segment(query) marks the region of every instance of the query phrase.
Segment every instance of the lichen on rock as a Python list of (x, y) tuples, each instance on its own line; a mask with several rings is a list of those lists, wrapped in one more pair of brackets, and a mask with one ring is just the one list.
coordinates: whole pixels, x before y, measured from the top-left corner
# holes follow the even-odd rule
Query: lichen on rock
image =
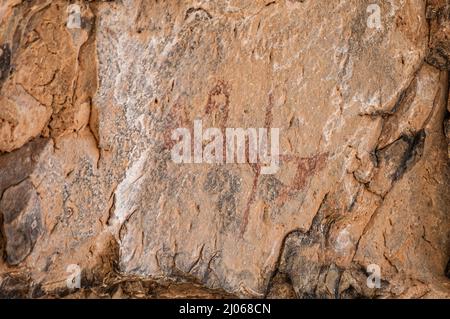
[[(450, 167), (449, 38), (450, 10), (447, 0), (375, 1), (373, 5), (360, 0), (330, 1), (135, 1), (27, 1), (7, 0), (0, 3), (0, 287), (1, 297), (115, 297), (169, 297), (372, 298), (450, 297), (448, 273), (450, 232)], [(228, 128), (279, 130), (279, 168), (274, 174), (263, 174), (261, 163), (250, 162), (250, 150), (243, 155), (249, 161), (212, 163), (195, 159), (192, 164), (173, 162), (174, 131), (194, 132), (194, 121), (201, 120), (204, 132), (210, 128), (225, 141)], [(371, 269), (380, 269), (379, 285), (375, 288), (368, 284)], [(188, 144), (201, 149), (211, 141), (193, 139)], [(68, 278), (79, 279), (80, 287), (70, 285)]]

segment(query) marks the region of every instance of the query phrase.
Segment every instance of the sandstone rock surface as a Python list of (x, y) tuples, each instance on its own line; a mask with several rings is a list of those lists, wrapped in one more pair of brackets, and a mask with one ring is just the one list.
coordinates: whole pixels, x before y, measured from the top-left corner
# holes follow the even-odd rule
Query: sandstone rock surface
[[(81, 286), (97, 297), (234, 296), (260, 298), (450, 297), (450, 281), (447, 271), (450, 255), (450, 124), (449, 119), (450, 3), (442, 0), (341, 1), (249, 0), (207, 1), (74, 1), (76, 11), (66, 0), (0, 1), (0, 253), (0, 296), (53, 297), (63, 296), (84, 297), (92, 296), (66, 284), (74, 265), (80, 270)], [(171, 157), (173, 131), (179, 127), (193, 131), (194, 121), (201, 119), (204, 129), (214, 127), (223, 133), (228, 128), (280, 128), (279, 170), (274, 174), (262, 174), (261, 164), (176, 164)], [(368, 269), (375, 264), (381, 271), (381, 285), (374, 289), (367, 285)]]

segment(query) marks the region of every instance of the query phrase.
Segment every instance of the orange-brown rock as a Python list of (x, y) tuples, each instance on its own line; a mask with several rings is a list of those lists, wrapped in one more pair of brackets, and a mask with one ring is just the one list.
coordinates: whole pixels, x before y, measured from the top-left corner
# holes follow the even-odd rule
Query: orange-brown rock
[[(346, 1), (242, 0), (220, 1), (74, 1), (70, 7), (66, 0), (4, 0), (0, 5), (0, 248), (0, 296), (98, 298), (194, 297), (345, 298), (368, 297), (450, 297), (449, 261), (450, 231), (449, 34), (449, 2), (438, 0)], [(227, 128), (280, 128), (280, 163), (276, 174), (262, 174), (261, 164), (178, 164), (171, 159), (173, 130), (183, 128), (193, 131), (194, 121), (201, 119), (205, 128), (215, 128), (224, 133)], [(374, 264), (380, 270), (379, 287), (368, 284)], [(72, 286), (67, 278), (79, 279), (80, 286)]]

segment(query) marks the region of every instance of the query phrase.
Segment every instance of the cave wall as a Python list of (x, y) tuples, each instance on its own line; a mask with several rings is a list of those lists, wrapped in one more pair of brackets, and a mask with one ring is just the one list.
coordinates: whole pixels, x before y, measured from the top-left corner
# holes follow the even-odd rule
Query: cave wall
[[(65, 291), (69, 264), (80, 267), (84, 287), (100, 285), (111, 273), (142, 278), (181, 279), (243, 297), (314, 297), (335, 298), (376, 297), (450, 297), (450, 282), (445, 273), (450, 254), (449, 84), (450, 54), (450, 4), (446, 1), (403, 0), (379, 1), (381, 25), (374, 27), (369, 24), (371, 0), (329, 1), (137, 1), (74, 1), (81, 13), (78, 27), (67, 24), (72, 14), (69, 1), (30, 1), (2, 0), (0, 7), (0, 214), (1, 229), (0, 294), (24, 293), (30, 297)], [(173, 129), (191, 128), (199, 118), (205, 128), (280, 128), (280, 165), (276, 174), (261, 174), (261, 164), (176, 164), (171, 159)], [(367, 266), (375, 264), (381, 268), (381, 285), (377, 290), (367, 287)]]

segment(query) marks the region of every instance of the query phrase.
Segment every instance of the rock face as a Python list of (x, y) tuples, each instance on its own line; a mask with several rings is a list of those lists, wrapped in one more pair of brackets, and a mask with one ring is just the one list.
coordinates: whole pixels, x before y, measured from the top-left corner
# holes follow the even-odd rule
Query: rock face
[[(1, 228), (0, 295), (37, 297), (66, 295), (77, 288), (66, 284), (75, 265), (83, 288), (106, 286), (107, 296), (142, 296), (108, 281), (112, 273), (128, 278), (188, 281), (182, 288), (194, 295), (286, 298), (425, 297), (450, 297), (450, 282), (447, 269), (450, 256), (450, 124), (449, 119), (450, 3), (438, 0), (346, 1), (244, 1), (75, 1), (70, 7), (67, 1), (28, 1), (6, 0), (0, 3), (0, 222)], [(173, 160), (174, 131), (181, 128), (193, 133), (196, 120), (224, 135), (229, 128), (279, 128), (279, 167), (274, 174), (265, 174), (262, 163), (178, 163)], [(373, 269), (378, 270), (378, 286), (369, 285)], [(159, 291), (145, 296), (180, 296), (179, 290), (164, 295)], [(197, 285), (222, 291), (205, 295)]]

